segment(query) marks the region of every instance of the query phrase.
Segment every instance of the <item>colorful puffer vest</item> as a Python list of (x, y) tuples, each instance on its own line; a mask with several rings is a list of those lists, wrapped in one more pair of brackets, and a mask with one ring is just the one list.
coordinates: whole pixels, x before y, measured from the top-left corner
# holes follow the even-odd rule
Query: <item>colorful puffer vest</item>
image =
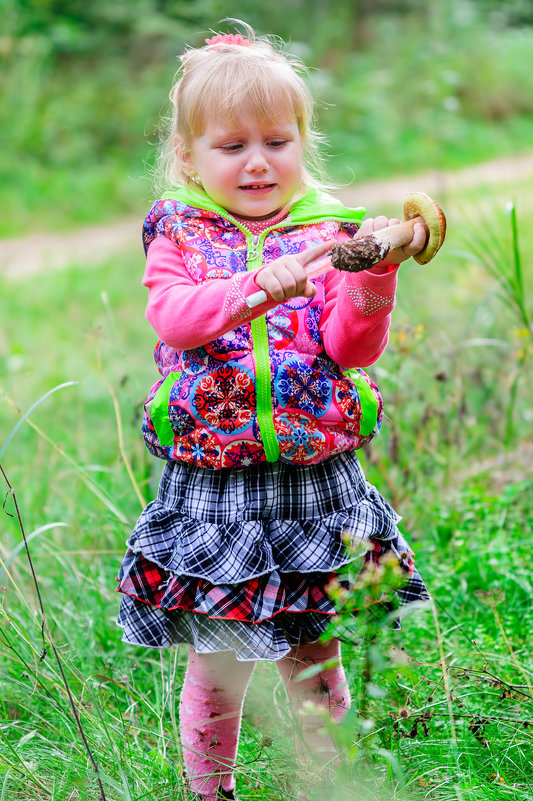
[[(323, 276), (318, 278), (315, 298), (291, 298), (252, 322), (244, 322), (244, 314), (234, 314), (235, 328), (224, 335), (192, 350), (178, 351), (159, 341), (153, 354), (162, 378), (152, 387), (145, 405), (143, 433), (148, 450), (161, 458), (182, 461), (208, 469), (241, 468), (259, 462), (279, 460), (297, 465), (315, 464), (335, 454), (364, 446), (380, 427), (383, 403), (377, 387), (363, 369), (342, 370), (325, 352), (319, 332), (320, 317), (325, 303)], [(199, 284), (252, 270), (287, 253), (296, 253), (336, 236), (340, 226), (353, 236), (364, 214), (364, 209), (348, 209), (326, 193), (312, 189), (292, 207), (290, 217), (256, 237), (202, 193), (185, 188), (172, 192), (173, 197), (155, 203), (145, 220), (143, 235), (145, 250), (156, 236), (163, 235), (175, 242), (181, 249), (189, 274)]]

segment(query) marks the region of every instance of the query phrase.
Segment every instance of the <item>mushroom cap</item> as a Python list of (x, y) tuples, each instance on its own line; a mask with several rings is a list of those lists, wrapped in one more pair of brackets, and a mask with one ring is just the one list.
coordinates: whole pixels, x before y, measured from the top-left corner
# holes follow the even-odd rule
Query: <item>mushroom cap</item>
[(426, 264), (433, 258), (440, 248), (444, 240), (446, 232), (446, 218), (442, 210), (435, 201), (425, 193), (421, 192), (415, 192), (405, 196), (403, 204), (404, 219), (407, 220), (420, 216), (424, 219), (429, 232), (425, 247), (413, 257), (419, 264)]

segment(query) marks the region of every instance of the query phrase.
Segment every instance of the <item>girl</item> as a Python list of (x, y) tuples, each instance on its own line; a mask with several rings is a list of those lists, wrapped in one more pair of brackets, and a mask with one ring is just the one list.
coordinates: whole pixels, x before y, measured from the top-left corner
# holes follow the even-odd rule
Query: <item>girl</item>
[[(417, 227), (410, 245), (370, 270), (356, 274), (333, 272), (310, 281), (304, 267), (339, 242), (395, 222), (382, 217), (361, 222), (365, 210), (346, 208), (319, 188), (309, 165), (316, 164), (317, 138), (311, 127), (312, 103), (298, 64), (267, 39), (257, 39), (247, 27), (246, 35), (215, 35), (202, 47), (184, 52), (179, 79), (172, 90), (173, 120), (163, 160), (167, 182), (175, 188), (154, 204), (143, 225), (147, 259), (144, 283), (149, 289), (147, 317), (159, 337), (154, 356), (161, 376), (146, 400), (143, 432), (149, 450), (166, 461), (157, 498), (147, 506), (134, 529), (118, 579), (123, 596), (119, 616), (126, 642), (158, 649), (185, 642), (190, 650), (180, 701), (180, 726), (185, 768), (191, 788), (204, 801), (234, 797), (234, 768), (244, 695), (257, 660), (275, 661), (296, 716), (305, 700), (313, 700), (339, 722), (351, 704), (337, 640), (319, 641), (335, 609), (325, 589), (339, 567), (355, 557), (346, 551), (343, 537), (367, 541), (374, 561), (380, 553), (396, 553), (408, 576), (399, 594), (402, 602), (428, 597), (396, 524), (400, 518), (364, 477), (355, 452), (380, 427), (382, 403), (376, 386), (360, 368), (376, 361), (386, 345), (399, 263), (424, 247), (424, 226)], [(304, 715), (300, 723), (299, 753), (319, 751), (323, 763), (335, 756), (332, 741), (318, 732), (320, 716)], [(297, 683), (302, 669), (327, 660), (329, 669)], [(244, 299), (261, 287), (269, 299), (252, 311)]]

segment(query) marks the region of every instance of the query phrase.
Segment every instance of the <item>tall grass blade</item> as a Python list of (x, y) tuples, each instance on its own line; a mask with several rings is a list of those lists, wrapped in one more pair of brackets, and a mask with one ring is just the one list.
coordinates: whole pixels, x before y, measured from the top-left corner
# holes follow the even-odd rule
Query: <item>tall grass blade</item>
[(516, 293), (516, 299), (522, 314), (522, 320), (526, 329), (531, 329), (531, 324), (525, 300), (521, 261), (521, 257), (519, 245), (518, 226), (516, 210), (514, 203), (508, 204), (508, 211), (510, 219), (512, 247)]
[(444, 651), (442, 635), (436, 607), (433, 601), (430, 604), (433, 617), (437, 638), (439, 654), (439, 658), (442, 674), (444, 691), (447, 705), (450, 729), (450, 739), (453, 747), (457, 747), (457, 738), (454, 714), (448, 672), (448, 668)]
[[(16, 434), (18, 430), (36, 407), (42, 403), (46, 399), (54, 393), (64, 388), (77, 385), (78, 382), (74, 381), (70, 381), (59, 385), (53, 388), (37, 399), (23, 415), (11, 431), (3, 445), (0, 449), (0, 460), (2, 459), (10, 443)], [(4, 391), (0, 389), (0, 394), (5, 395)]]
[[(9, 741), (1, 729), (0, 730), (0, 736), (11, 753), (16, 762), (9, 764), (13, 769), (29, 777), (31, 781), (38, 787), (48, 794), (49, 788), (39, 780), (39, 779), (33, 772), (29, 766)], [(19, 763), (20, 767), (16, 764)]]
[[(46, 641), (46, 634), (53, 652), (77, 727), (86, 751), (93, 768), (100, 795), (100, 801), (107, 801), (100, 774), (98, 764), (94, 756), (82, 725), (80, 715), (64, 670), (63, 661), (52, 637), (48, 626), (40, 587), (31, 556), (15, 491), (0, 463), (0, 470), (12, 498), (17, 521), (24, 543), (38, 601), (41, 620), (41, 636), (43, 648), (39, 663), (45, 660), (47, 654)], [(47, 790), (44, 785), (37, 784)]]
[[(5, 560), (1, 569), (0, 570), (0, 583), (2, 582), (7, 570), (20, 551), (25, 547), (22, 540), (11, 552)], [(45, 531), (59, 527), (71, 527), (67, 524), (62, 522), (51, 522), (53, 523), (46, 524), (36, 529), (26, 537), (26, 541), (29, 542), (34, 538)]]
[(124, 795), (125, 801), (133, 801), (132, 796), (130, 790), (128, 781), (121, 764), (119, 760), (117, 763), (117, 767), (121, 777), (124, 790)]
[(105, 375), (99, 350), (97, 348), (97, 360), (102, 379), (112, 399), (114, 409), (117, 428), (117, 433), (119, 449), (123, 462), (139, 502), (142, 510), (146, 505), (146, 501), (135, 478), (131, 464), (126, 452), (124, 440), (121, 410), (117, 394)]
[(7, 770), (2, 787), (2, 790), (0, 796), (0, 801), (6, 801), (6, 795), (7, 783), (11, 773), (12, 769), (11, 767)]

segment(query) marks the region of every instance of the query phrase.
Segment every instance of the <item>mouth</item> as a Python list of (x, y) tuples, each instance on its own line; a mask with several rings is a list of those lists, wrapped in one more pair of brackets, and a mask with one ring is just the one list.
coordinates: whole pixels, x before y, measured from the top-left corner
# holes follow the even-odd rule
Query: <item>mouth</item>
[(275, 188), (276, 184), (274, 183), (253, 183), (255, 184), (242, 185), (238, 188), (248, 193), (255, 194), (263, 194), (268, 192)]

